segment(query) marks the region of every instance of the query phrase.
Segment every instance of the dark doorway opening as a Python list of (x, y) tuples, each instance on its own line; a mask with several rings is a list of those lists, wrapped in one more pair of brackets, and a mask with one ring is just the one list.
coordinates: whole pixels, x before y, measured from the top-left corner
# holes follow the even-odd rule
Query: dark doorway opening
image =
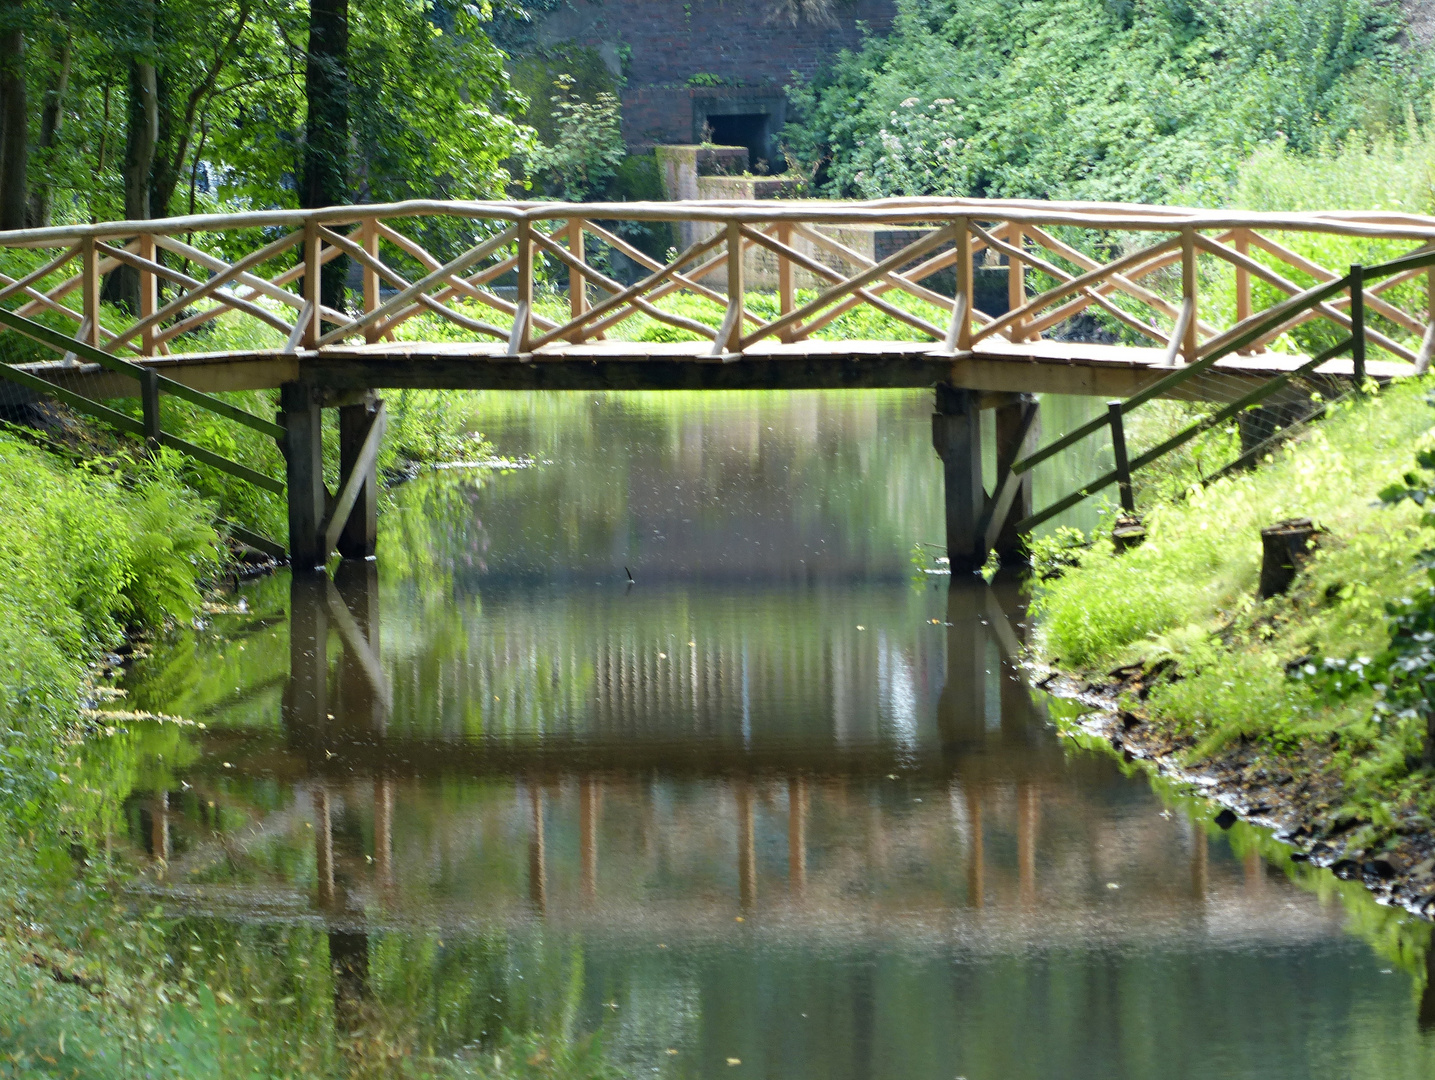
[(747, 147), (749, 155), (749, 169), (754, 172), (774, 172), (782, 170), (773, 167), (769, 149), (768, 115), (763, 113), (754, 114), (708, 115), (707, 122), (712, 131), (711, 140), (714, 144)]

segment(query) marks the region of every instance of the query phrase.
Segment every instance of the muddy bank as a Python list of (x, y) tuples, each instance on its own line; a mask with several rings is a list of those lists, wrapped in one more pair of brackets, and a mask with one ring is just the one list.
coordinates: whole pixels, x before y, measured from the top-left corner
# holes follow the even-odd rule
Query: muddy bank
[(1064, 734), (1084, 733), (1103, 740), (1129, 760), (1142, 760), (1225, 808), (1215, 821), (1227, 829), (1239, 819), (1270, 829), (1276, 839), (1293, 847), (1292, 859), (1331, 869), (1340, 879), (1362, 881), (1379, 903), (1397, 906), (1435, 920), (1435, 830), (1428, 818), (1409, 807), (1396, 815), (1395, 826), (1375, 831), (1372, 822), (1342, 810), (1343, 787), (1325, 747), (1306, 747), (1295, 753), (1281, 755), (1251, 744), (1236, 745), (1193, 764), (1186, 759), (1197, 740), (1177, 734), (1140, 711), (1129, 711), (1121, 703), (1141, 694), (1143, 673), (1140, 669), (1118, 669), (1107, 683), (1093, 683), (1064, 673), (1038, 668), (1036, 686), (1054, 696), (1089, 708)]

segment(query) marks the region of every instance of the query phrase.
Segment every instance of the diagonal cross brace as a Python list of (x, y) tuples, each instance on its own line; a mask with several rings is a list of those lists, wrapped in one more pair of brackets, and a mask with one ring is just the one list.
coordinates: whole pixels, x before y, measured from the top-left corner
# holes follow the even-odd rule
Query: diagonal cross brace
[(393, 693), (372, 643), (361, 628), (331, 580), (324, 579), (326, 604), (344, 644), (355, 657), (368, 683), (384, 707), (386, 713), (391, 713), (393, 705)]
[(995, 494), (988, 498), (978, 524), (977, 535), (982, 538), (983, 550), (980, 554), (984, 557), (993, 549), (1010, 512), (1026, 474), (1014, 472), (1012, 467), (1017, 460), (1039, 413), (1039, 404), (1035, 401), (1023, 402), (1020, 421), (1017, 432), (1007, 453), (1007, 460), (999, 461), (997, 471), (998, 479)]
[(375, 463), (386, 425), (386, 406), (381, 399), (377, 404), (358, 454), (349, 475), (344, 479), (343, 485), (324, 529), (323, 557), (327, 559), (328, 555), (333, 551)]

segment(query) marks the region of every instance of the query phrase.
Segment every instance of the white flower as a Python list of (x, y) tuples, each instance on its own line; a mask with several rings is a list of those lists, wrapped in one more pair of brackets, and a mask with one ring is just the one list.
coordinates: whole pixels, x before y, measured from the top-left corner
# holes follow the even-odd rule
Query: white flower
[(910, 97), (901, 102), (901, 107), (908, 108), (918, 104), (919, 100), (917, 97)]

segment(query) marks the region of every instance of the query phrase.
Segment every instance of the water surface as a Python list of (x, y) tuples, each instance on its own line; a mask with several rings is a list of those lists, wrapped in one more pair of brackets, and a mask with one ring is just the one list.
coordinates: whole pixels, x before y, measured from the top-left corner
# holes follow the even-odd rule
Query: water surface
[(1062, 741), (1013, 659), (1029, 629), (1015, 582), (950, 581), (914, 566), (913, 546), (941, 542), (941, 492), (927, 394), (493, 395), (477, 421), (502, 452), (537, 464), (500, 474), (450, 469), (405, 485), (383, 522), (380, 560), (341, 568), (334, 580), (258, 580), (241, 589), (242, 606), (156, 651), (129, 680), (134, 705), (205, 724), (156, 736), (116, 840), (149, 866), (136, 889), (180, 912), (209, 964), (248, 962), (268, 984), (275, 1021), (338, 1038), (384, 1009), (436, 1055), (482, 1054), (514, 1030), (600, 1038), (593, 1052), (634, 1075), (1015, 1080), (1022, 1078), (1413, 1077), (1435, 1075), (1435, 1049), (1419, 1023), (1426, 929), (1359, 899), (1327, 877), (1268, 864), (1255, 831), (1215, 829), (1205, 808), (1157, 791), (1121, 762)]

